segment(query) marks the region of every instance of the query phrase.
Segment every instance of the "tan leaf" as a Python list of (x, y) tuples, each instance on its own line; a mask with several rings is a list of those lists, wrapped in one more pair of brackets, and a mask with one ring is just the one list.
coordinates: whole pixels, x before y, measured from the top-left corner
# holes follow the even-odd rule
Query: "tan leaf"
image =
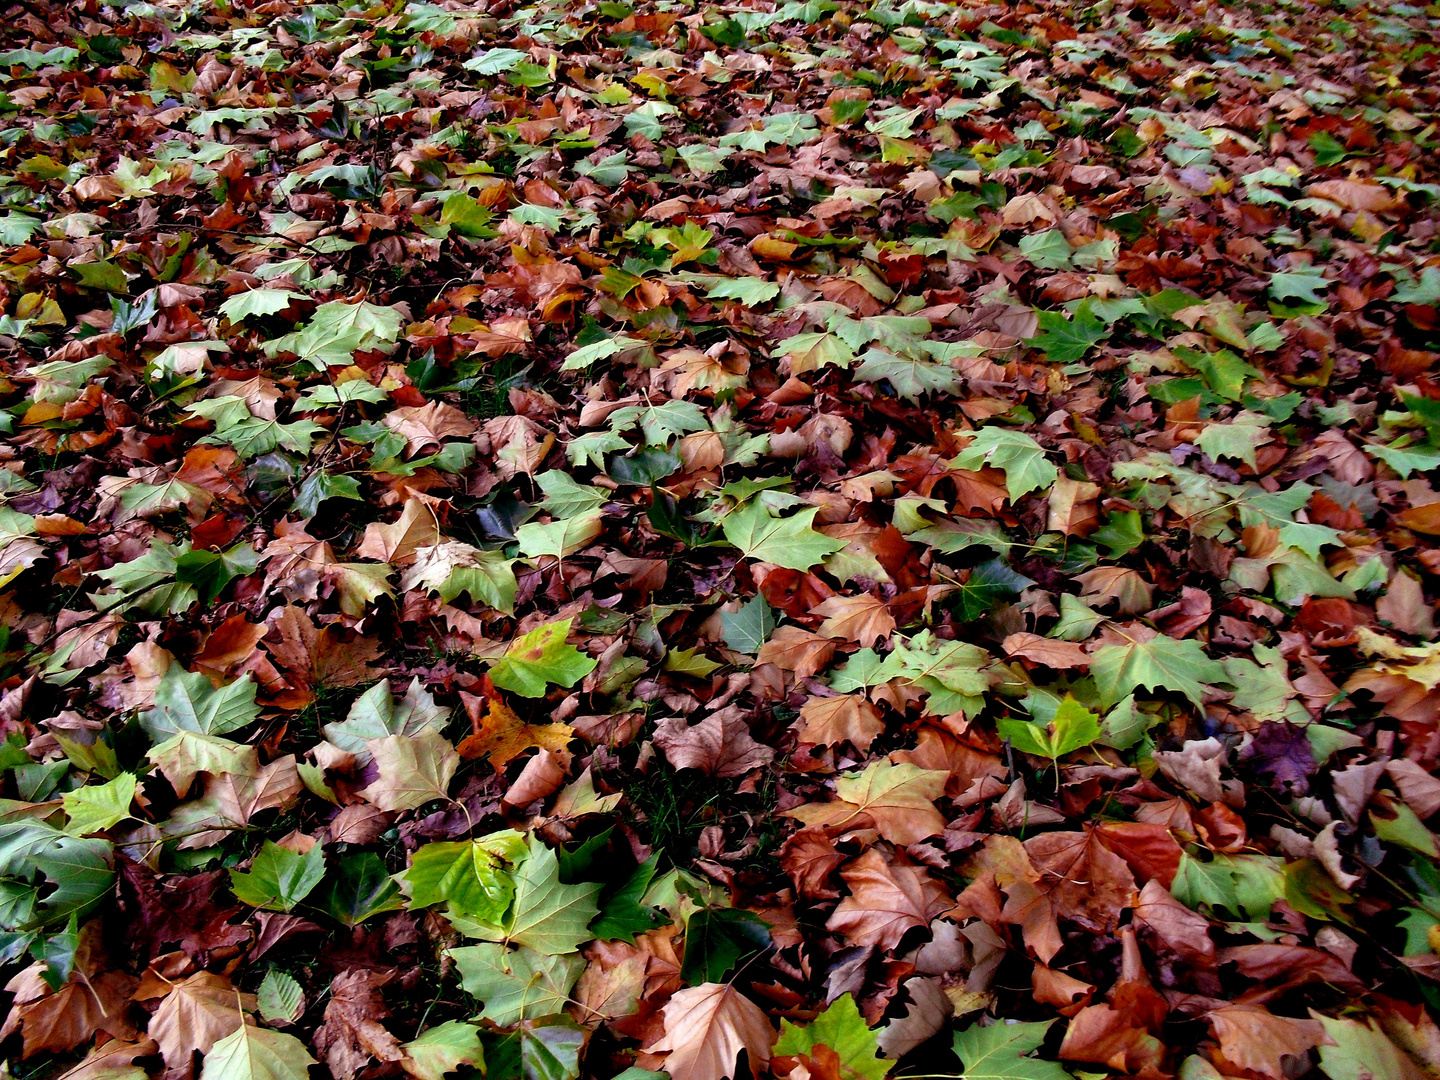
[(235, 824), (246, 825), (257, 812), (267, 809), (287, 809), (296, 803), (303, 785), (299, 775), (295, 756), (290, 753), (252, 772), (242, 771), (211, 777), (205, 785), (205, 797), (214, 799), (220, 813)]
[(357, 558), (372, 559), (398, 566), (408, 564), (419, 548), (437, 545), (443, 540), (435, 510), (419, 499), (413, 498), (406, 501), (399, 519), (390, 525), (375, 523), (367, 525), (364, 535), (355, 553)]
[(695, 768), (709, 775), (724, 777), (740, 776), (764, 765), (774, 758), (774, 750), (754, 740), (738, 707), (729, 706), (708, 715), (697, 724), (689, 725), (685, 716), (666, 717), (657, 726), (652, 740), (674, 768)]
[(1007, 655), (1035, 662), (1056, 670), (1088, 666), (1091, 658), (1078, 643), (1043, 637), (1031, 633), (1019, 632), (1004, 638), (1003, 647)]
[(1086, 481), (1077, 481), (1062, 475), (1055, 482), (1048, 497), (1047, 529), (1060, 532), (1068, 536), (1087, 536), (1099, 526), (1097, 500), (1101, 493), (1100, 486)]
[(527, 417), (516, 415), (494, 417), (485, 423), (483, 432), (490, 442), (494, 456), (494, 470), (503, 479), (510, 479), (518, 474), (533, 475), (540, 467), (554, 445), (555, 436)]
[(136, 984), (134, 977), (118, 972), (104, 972), (85, 979), (73, 978), (55, 992), (18, 1006), (17, 1010), (23, 1033), (22, 1057), (27, 1059), (40, 1052), (67, 1054), (88, 1042), (101, 1030), (116, 1038), (133, 1039), (138, 1034), (126, 1018), (126, 1009)]
[(528, 319), (512, 316), (501, 316), (491, 321), (488, 327), (482, 327), (465, 332), (464, 336), (474, 342), (476, 351), (492, 357), (502, 357), (510, 353), (523, 353), (532, 338)]
[(732, 986), (706, 983), (674, 994), (664, 1009), (664, 1036), (646, 1049), (652, 1052), (668, 1052), (663, 1068), (676, 1080), (720, 1080), (735, 1076), (737, 1060), (741, 1051), (745, 1050), (751, 1073), (758, 1076), (760, 1067), (769, 1060), (777, 1034), (762, 1011)]
[(1210, 1012), (1208, 1019), (1225, 1059), (1236, 1066), (1280, 1080), (1287, 1075), (1283, 1059), (1290, 1057), (1307, 1060), (1308, 1051), (1322, 1041), (1325, 1032), (1319, 1021), (1276, 1016), (1265, 1009), (1252, 1005), (1230, 1005)]
[(1386, 762), (1386, 771), (1406, 805), (1423, 820), (1440, 810), (1440, 780), (1416, 762), (1401, 759)]
[(795, 884), (796, 890), (801, 896), (811, 899), (835, 898), (841, 894), (832, 882), (832, 874), (847, 858), (837, 851), (833, 842), (822, 828), (803, 828), (792, 834), (780, 850), (780, 865)]
[(847, 741), (858, 750), (868, 750), (872, 742), (885, 728), (879, 710), (861, 695), (852, 694), (833, 697), (811, 697), (801, 709), (797, 726), (801, 742), (827, 746)]
[(943, 772), (927, 770), (907, 763), (876, 762), (860, 773), (843, 777), (835, 783), (838, 799), (829, 803), (806, 803), (784, 812), (810, 825), (861, 828), (867, 818), (886, 840), (903, 845), (915, 843), (944, 831), (946, 820), (932, 803), (943, 795), (947, 776)]
[(792, 671), (797, 679), (805, 678), (818, 673), (829, 663), (836, 649), (835, 640), (791, 625), (778, 628), (761, 648), (757, 656), (757, 664), (774, 664), (783, 670)]
[(910, 929), (929, 926), (930, 921), (950, 905), (941, 885), (932, 879), (924, 868), (890, 864), (872, 847), (843, 869), (840, 874), (850, 891), (827, 921), (825, 928), (843, 935), (850, 944), (893, 949)]
[(1042, 196), (1032, 193), (1025, 193), (1008, 200), (1002, 211), (1002, 223), (1006, 226), (1025, 225), (1037, 221), (1052, 225), (1057, 219), (1055, 211), (1043, 200)]
[(240, 995), (227, 977), (200, 970), (176, 985), (165, 996), (148, 1023), (148, 1035), (157, 1042), (166, 1065), (173, 1069), (189, 1067), (193, 1052), (208, 1053), (214, 1043), (239, 1028), (244, 1020), (242, 1009), (254, 1010), (255, 1006), (253, 995)]
[(366, 741), (379, 773), (378, 779), (358, 793), (361, 797), (385, 811), (411, 810), (433, 800), (448, 798), (448, 786), (461, 760), (453, 747), (437, 729), (427, 728), (416, 736), (394, 735)]
[(1399, 207), (1400, 201), (1396, 194), (1378, 183), (1339, 179), (1317, 182), (1306, 189), (1307, 194), (1334, 202), (1345, 209), (1354, 211), (1361, 210), (1371, 213), (1381, 213)]
[(406, 439), (408, 452), (414, 454), (429, 446), (436, 446), (451, 438), (467, 439), (477, 431), (476, 425), (462, 412), (454, 407), (439, 401), (432, 401), (422, 406), (408, 406), (397, 408), (385, 416), (382, 421), (385, 426)]
[(884, 602), (869, 594), (856, 596), (833, 596), (811, 609), (813, 613), (825, 618), (818, 630), (822, 636), (858, 642), (866, 648), (872, 647), (878, 640), (887, 639), (896, 627), (896, 622)]
[(503, 802), (509, 806), (524, 807), (537, 800), (547, 798), (561, 789), (565, 780), (565, 767), (558, 755), (542, 748), (538, 754), (527, 761), (522, 771), (503, 796)]

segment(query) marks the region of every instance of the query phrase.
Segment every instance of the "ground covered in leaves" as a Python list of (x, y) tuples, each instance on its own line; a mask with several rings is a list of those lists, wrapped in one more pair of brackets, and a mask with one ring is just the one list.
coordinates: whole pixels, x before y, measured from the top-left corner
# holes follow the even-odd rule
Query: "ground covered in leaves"
[(15, 1080), (378, 1080), (385, 1077), (869, 1080), (897, 1077), (1417, 1080), (1440, 1078), (1439, 780), (1440, 278), (1437, 8), (1396, 2), (675, 0), (330, 3), (29, 0), (0, 18), (0, 950), (7, 971), (3, 1049)]

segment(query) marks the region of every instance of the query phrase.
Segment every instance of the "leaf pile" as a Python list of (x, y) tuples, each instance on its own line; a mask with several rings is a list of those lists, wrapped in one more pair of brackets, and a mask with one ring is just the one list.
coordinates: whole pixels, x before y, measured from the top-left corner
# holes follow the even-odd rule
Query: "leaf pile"
[(30, 1080), (334, 1080), (864, 1078), (1353, 1080), (1440, 1077), (1440, 778), (1440, 490), (1440, 244), (1436, 6), (1383, 2), (801, 0), (308, 3), (276, 0), (30, 0), (0, 20), (0, 935), (10, 1075)]

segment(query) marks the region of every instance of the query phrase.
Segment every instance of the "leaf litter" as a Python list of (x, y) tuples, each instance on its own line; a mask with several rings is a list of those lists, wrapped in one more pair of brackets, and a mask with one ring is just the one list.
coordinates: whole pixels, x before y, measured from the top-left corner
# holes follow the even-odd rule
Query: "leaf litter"
[(189, 1080), (415, 1077), (848, 1080), (911, 1077), (1392, 1080), (1440, 1075), (1439, 664), (1434, 623), (1440, 564), (1440, 264), (1436, 252), (1436, 7), (1398, 3), (952, 3), (940, 0), (264, 3), (33, 2), (0, 23), (0, 960), (7, 968), (4, 1046), (12, 1076)]

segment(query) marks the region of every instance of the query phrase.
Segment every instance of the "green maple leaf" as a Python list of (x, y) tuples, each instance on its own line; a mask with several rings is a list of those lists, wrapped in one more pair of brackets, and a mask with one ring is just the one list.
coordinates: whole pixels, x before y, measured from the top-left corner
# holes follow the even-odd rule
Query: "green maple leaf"
[(455, 919), (456, 928), (469, 936), (517, 944), (548, 955), (570, 954), (594, 936), (587, 928), (599, 911), (596, 899), (602, 885), (593, 881), (567, 886), (560, 883), (558, 858), (550, 848), (532, 836), (528, 842), (528, 853), (517, 864), (512, 872), (514, 898), (507, 917), (498, 923)]
[(501, 944), (488, 943), (451, 949), (447, 954), (454, 960), (464, 990), (483, 1004), (479, 1017), (503, 1027), (562, 1012), (569, 1003), (571, 990), (587, 962), (579, 953), (555, 956), (540, 953), (528, 948), (512, 950)]
[(410, 909), (445, 904), (462, 915), (482, 921), (500, 922), (514, 897), (515, 887), (507, 866), (519, 858), (526, 851), (524, 836), (512, 830), (503, 830), (474, 840), (430, 843), (419, 847), (411, 857), (409, 868), (398, 878), (410, 898)]
[(743, 552), (745, 556), (797, 571), (807, 570), (846, 545), (814, 530), (811, 524), (819, 508), (809, 508), (785, 518), (772, 517), (760, 500), (753, 500), (734, 510), (723, 519), (722, 528), (725, 539)]
[(1205, 684), (1226, 681), (1224, 668), (1205, 654), (1198, 643), (1190, 639), (1178, 640), (1162, 635), (1147, 642), (1102, 646), (1092, 654), (1091, 671), (1104, 705), (1109, 708), (1139, 688), (1168, 690), (1184, 695), (1198, 708), (1202, 708)]
[(550, 470), (534, 476), (536, 483), (545, 494), (545, 498), (538, 506), (554, 519), (565, 519), (598, 510), (612, 499), (611, 494), (603, 489), (590, 485), (577, 483), (570, 474), (561, 470)]
[(960, 375), (950, 363), (900, 355), (882, 348), (871, 348), (861, 355), (859, 366), (854, 369), (854, 378), (868, 382), (889, 381), (898, 396), (917, 402), (924, 393), (957, 394), (962, 384)]
[(1341, 1018), (1335, 1020), (1312, 1011), (1311, 1015), (1321, 1023), (1331, 1045), (1319, 1046), (1320, 1069), (1333, 1080), (1416, 1080), (1429, 1075), (1429, 1071), (1397, 1045), (1374, 1023)]
[(177, 664), (172, 664), (166, 671), (155, 690), (154, 707), (141, 715), (138, 721), (154, 741), (159, 742), (186, 731), (204, 735), (222, 735), (246, 726), (258, 718), (260, 710), (255, 701), (256, 685), (249, 674), (217, 690), (204, 674), (187, 672)]
[(1320, 293), (1329, 288), (1331, 283), (1318, 268), (1308, 267), (1297, 271), (1273, 273), (1269, 283), (1269, 292), (1277, 301), (1296, 300), (1305, 305), (1324, 306), (1326, 300)]
[(953, 1050), (962, 1061), (965, 1080), (1069, 1080), (1069, 1075), (1058, 1063), (1026, 1057), (1039, 1047), (1053, 1021), (1028, 1023), (999, 1023), (986, 1027), (974, 1025), (954, 1035)]
[(63, 795), (63, 807), (69, 820), (65, 831), (71, 835), (82, 836), (105, 831), (130, 816), (130, 807), (135, 795), (137, 777), (132, 773), (123, 773), (104, 785), (89, 784)]
[(867, 1026), (851, 995), (849, 991), (835, 1000), (808, 1025), (802, 1028), (783, 1019), (780, 1035), (773, 1052), (776, 1056), (811, 1055), (816, 1046), (827, 1046), (839, 1057), (839, 1073), (842, 1079), (885, 1080), (892, 1064), (878, 1057), (879, 1041), (874, 1031)]
[(567, 619), (543, 625), (512, 641), (507, 651), (490, 669), (490, 676), (495, 685), (526, 697), (544, 697), (549, 682), (568, 688), (590, 673), (598, 662), (566, 643), (573, 619)]
[(1252, 468), (1257, 468), (1256, 450), (1270, 441), (1271, 433), (1268, 421), (1257, 414), (1243, 411), (1228, 420), (1209, 422), (1193, 442), (1215, 462), (1224, 457), (1240, 460)]
[(660, 924), (655, 909), (643, 903), (643, 899), (650, 887), (658, 867), (659, 857), (658, 851), (637, 867), (633, 874), (612, 894), (604, 902), (598, 916), (592, 923), (591, 932), (598, 941), (618, 940), (633, 943), (635, 935), (654, 928)]
[(778, 625), (773, 610), (759, 593), (734, 613), (722, 612), (721, 619), (724, 642), (734, 651), (745, 654), (755, 654)]
[(1073, 320), (1055, 311), (1036, 311), (1040, 334), (1026, 341), (1027, 346), (1042, 350), (1049, 360), (1059, 363), (1073, 363), (1083, 359), (1092, 347), (1110, 335), (1111, 328), (1101, 320), (1086, 302), (1082, 302), (1075, 311)]
[(318, 842), (304, 855), (276, 845), (268, 839), (252, 861), (250, 872), (230, 871), (231, 889), (240, 901), (255, 907), (288, 912), (313, 891), (325, 874), (324, 849)]
[(456, 1072), (461, 1065), (470, 1065), (485, 1073), (483, 1048), (480, 1029), (473, 1024), (463, 1021), (449, 1021), (427, 1030), (414, 1040), (401, 1046), (405, 1054), (405, 1070), (417, 1080), (443, 1080), (446, 1074)]
[(328, 366), (347, 366), (353, 362), (354, 353), (361, 351), (387, 351), (397, 341), (403, 318), (396, 308), (367, 303), (349, 304), (342, 301), (331, 301), (319, 306), (306, 327), (263, 344), (266, 352), (270, 356), (289, 351), (323, 371)]
[(220, 305), (218, 313), (236, 325), (248, 317), (272, 315), (285, 310), (293, 301), (304, 297), (300, 294), (289, 290), (261, 288), (235, 294)]
[(1259, 370), (1229, 350), (1207, 353), (1184, 347), (1178, 347), (1171, 351), (1188, 367), (1202, 375), (1205, 381), (1214, 393), (1228, 400), (1239, 401), (1242, 396), (1245, 383), (1249, 380), (1263, 380), (1263, 375)]
[[(73, 837), (43, 822), (32, 820), (0, 824), (0, 878), (15, 880), (5, 882), (7, 904), (0, 908), (0, 927), (9, 930), (38, 928), (48, 924), (64, 924), (73, 915), (82, 915), (110, 891), (114, 878), (112, 845), (106, 839)], [(36, 891), (24, 888), (38, 872), (52, 888), (41, 899)]]
[[(603, 512), (597, 509), (572, 517), (547, 523), (529, 522), (517, 528), (515, 537), (521, 553), (532, 560), (548, 555), (559, 559), (585, 548), (603, 532)], [(619, 445), (629, 447), (622, 439)]]
[(312, 450), (315, 437), (327, 430), (319, 424), (309, 420), (300, 420), (288, 423), (256, 417), (248, 417), (238, 423), (221, 429), (203, 438), (200, 442), (215, 445), (230, 445), (241, 458), (260, 457), (281, 447), (306, 456)]
[(319, 905), (343, 925), (352, 927), (377, 914), (402, 908), (403, 904), (399, 888), (378, 855), (372, 852), (358, 852), (342, 857), (330, 879), (330, 885)]
[(993, 681), (987, 671), (991, 658), (984, 649), (969, 643), (937, 639), (930, 630), (924, 630), (906, 642), (899, 642), (871, 677), (876, 685), (894, 678), (904, 678), (930, 695), (927, 711), (938, 716), (961, 711), (968, 716), (977, 714), (983, 706), (983, 696)]
[(1007, 488), (1012, 504), (1032, 490), (1049, 489), (1059, 476), (1059, 469), (1046, 458), (1045, 450), (1029, 434), (1013, 429), (989, 425), (977, 432), (974, 438), (953, 461), (954, 467), (974, 471), (988, 464), (1005, 471)]
[(234, 1032), (217, 1041), (205, 1055), (200, 1080), (307, 1080), (309, 1067), (318, 1063), (309, 1055), (301, 1039), (276, 1031), (243, 1023)]
[(1009, 739), (1014, 747), (1023, 752), (1050, 758), (1052, 762), (1099, 739), (1102, 733), (1098, 715), (1085, 708), (1070, 695), (1065, 695), (1048, 727), (1022, 720), (1001, 719), (997, 724), (1000, 735)]

